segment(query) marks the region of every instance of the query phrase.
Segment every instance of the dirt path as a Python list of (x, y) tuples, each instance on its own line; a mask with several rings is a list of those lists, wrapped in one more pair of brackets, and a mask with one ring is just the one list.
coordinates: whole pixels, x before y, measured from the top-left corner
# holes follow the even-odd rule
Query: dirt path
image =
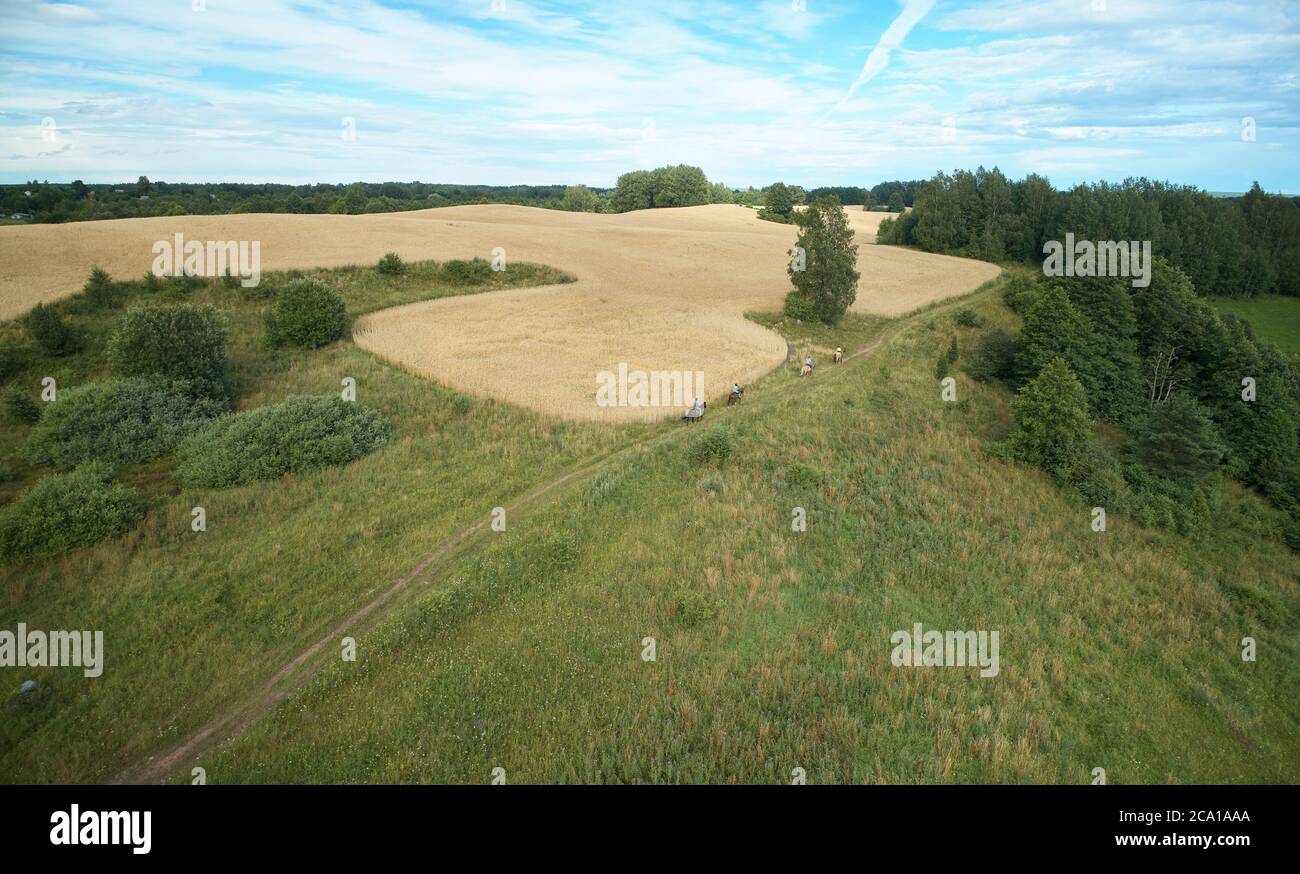
[[(484, 530), (488, 520), (483, 520), (454, 534), (397, 579), (382, 593), (337, 624), (310, 646), (286, 663), (251, 696), (217, 716), (179, 745), (121, 771), (111, 780), (112, 784), (163, 782), (187, 761), (195, 761), (204, 750), (237, 739), (254, 723), (320, 671), (320, 665), (303, 670), (319, 654), (368, 617), (374, 621), (397, 604), (396, 596), (408, 589), (441, 559), (449, 556)], [(681, 429), (670, 426), (665, 430), (650, 435), (541, 485), (526, 493), (505, 509), (510, 517), (563, 486), (592, 474), (625, 455), (656, 442), (673, 439), (682, 433)], [(846, 357), (844, 364), (877, 351), (895, 331), (890, 331)], [(804, 382), (796, 381), (773, 387), (773, 393), (785, 391)], [(424, 586), (433, 582), (430, 576), (424, 580)]]
[[(364, 620), (377, 621), (397, 604), (396, 596), (407, 590), (441, 559), (448, 557), (484, 530), (488, 520), (483, 520), (454, 534), (397, 579), (381, 594), (355, 611), (307, 648), (285, 664), (250, 697), (226, 710), (180, 744), (159, 755), (150, 757), (120, 772), (111, 783), (151, 783), (163, 781), (187, 760), (193, 761), (207, 749), (237, 739), (254, 723), (319, 672), (321, 666), (304, 668), (329, 645), (337, 641)], [(623, 456), (658, 442), (675, 439), (685, 431), (668, 424), (665, 428), (534, 488), (506, 507), (508, 515), (513, 516), (561, 487), (595, 473)], [(824, 372), (841, 373), (845, 364), (874, 353), (903, 329), (910, 319), (904, 319), (885, 329), (881, 336), (846, 356), (842, 365), (833, 365)], [(773, 386), (769, 396), (806, 384), (802, 379)], [(787, 344), (787, 362), (794, 351), (794, 344)], [(431, 575), (423, 581), (426, 586), (433, 582)]]
[[(382, 593), (355, 611), (305, 650), (286, 663), (249, 698), (215, 718), (178, 746), (161, 755), (152, 757), (119, 773), (111, 783), (147, 783), (162, 781), (185, 760), (195, 756), (204, 749), (237, 738), (254, 722), (286, 697), (314, 673), (295, 677), (299, 670), (326, 647), (337, 642), (350, 630), (368, 617), (381, 615), (377, 612), (424, 575), (432, 565), (484, 530), (488, 520), (483, 520), (456, 533), (423, 558), (410, 570), (397, 579)], [(509, 516), (568, 483), (593, 473), (614, 459), (654, 439), (662, 439), (664, 435), (656, 435), (613, 452), (599, 460), (565, 474), (537, 487), (506, 508)], [(425, 586), (432, 582), (430, 578), (424, 580)]]

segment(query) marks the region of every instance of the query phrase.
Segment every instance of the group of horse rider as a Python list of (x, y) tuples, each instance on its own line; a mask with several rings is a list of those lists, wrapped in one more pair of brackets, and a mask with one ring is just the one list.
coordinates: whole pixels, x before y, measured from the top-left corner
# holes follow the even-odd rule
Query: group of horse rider
[[(694, 421), (702, 418), (708, 403), (697, 397), (682, 419)], [(734, 382), (730, 390), (727, 401), (728, 406), (740, 402), (743, 398), (745, 388), (738, 382)], [(800, 373), (801, 376), (811, 374), (816, 366), (810, 351), (805, 357)], [(842, 347), (836, 347), (834, 354), (835, 363), (843, 363), (844, 355)]]

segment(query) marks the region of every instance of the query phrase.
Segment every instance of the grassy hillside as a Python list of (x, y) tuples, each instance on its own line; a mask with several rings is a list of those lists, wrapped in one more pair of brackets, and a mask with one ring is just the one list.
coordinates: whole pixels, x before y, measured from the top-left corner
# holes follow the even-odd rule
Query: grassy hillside
[(1264, 296), (1253, 298), (1219, 298), (1212, 300), (1213, 306), (1222, 313), (1230, 313), (1248, 321), (1262, 340), (1275, 344), (1285, 352), (1293, 354), (1300, 353), (1300, 298), (1279, 296)]
[[(361, 635), (355, 664), (332, 658), (323, 675), (234, 744), (202, 758), (211, 781), (487, 781), (498, 766), (514, 781), (781, 782), (800, 766), (812, 782), (1044, 781), (1086, 784), (1101, 766), (1111, 782), (1293, 781), (1300, 770), (1300, 727), (1293, 703), (1300, 688), (1296, 631), (1300, 559), (1272, 539), (1277, 514), (1254, 496), (1232, 487), (1214, 540), (1201, 543), (1113, 519), (1105, 534), (1090, 530), (1088, 508), (1036, 471), (994, 460), (984, 447), (1006, 431), (1008, 396), (959, 378), (957, 403), (940, 403), (932, 362), (956, 329), (948, 307), (885, 327), (881, 351), (798, 382), (786, 368), (753, 389), (744, 405), (712, 418), (730, 434), (731, 454), (722, 464), (692, 462), (692, 445), (710, 431), (682, 429), (523, 518), (481, 553), (466, 557), (390, 620)], [(973, 668), (893, 668), (888, 635), (917, 621), (929, 628), (1001, 630), (1001, 673), (983, 680)], [(975, 304), (986, 320), (1008, 318), (993, 291)], [(1259, 640), (1260, 661), (1243, 663), (1237, 642), (1246, 634)], [(808, 511), (807, 533), (790, 530), (796, 505)], [(657, 661), (641, 659), (645, 637), (656, 638)]]
[[(4, 669), (7, 687), (34, 676), (43, 688), (30, 706), (7, 694), (0, 706), (0, 780), (96, 781), (197, 727), (374, 595), (377, 589), (443, 540), (528, 488), (619, 445), (637, 433), (581, 429), (488, 401), (474, 400), (383, 364), (346, 341), (313, 352), (269, 349), (264, 342), (263, 303), (214, 284), (190, 292), (185, 299), (216, 302), (232, 318), (231, 351), (244, 409), (276, 402), (291, 394), (337, 392), (343, 376), (356, 378), (358, 400), (392, 419), (397, 433), (385, 451), (351, 465), (224, 490), (183, 490), (171, 478), (168, 460), (122, 469), (118, 478), (144, 489), (152, 504), (144, 522), (129, 535), (57, 559), (0, 565), (0, 628), (103, 629), (107, 654), (103, 677), (86, 681), (75, 671)], [(404, 278), (388, 279), (369, 269), (328, 271), (354, 312), (409, 300), (475, 290), (440, 282), (427, 265)], [(104, 374), (102, 349), (114, 315), (73, 312), (68, 319), (86, 338), (86, 350), (67, 359), (47, 360), (30, 351), (29, 370), (13, 380), (37, 383), (31, 373), (54, 372), (65, 389)], [(25, 465), (18, 453), (29, 429), (6, 423), (0, 452), (21, 478), (5, 487), (8, 498), (45, 472)], [(498, 280), (523, 285), (556, 280), (556, 272), (519, 263)], [(199, 504), (207, 509), (208, 531), (190, 531), (190, 509)]]
[[(100, 680), (47, 671), (36, 702), (5, 701), (0, 726), (0, 776), (13, 780), (102, 781), (181, 742), (214, 716), (249, 698), (283, 664), (419, 563), (450, 535), (542, 483), (608, 455), (610, 462), (510, 514), (506, 532), (481, 531), (432, 563), (390, 613), (379, 611), (356, 627), (357, 661), (343, 662), (335, 641), (307, 663), (321, 672), (231, 744), (182, 762), (176, 780), (201, 763), (211, 782), (485, 781), (501, 766), (511, 781), (783, 782), (803, 767), (810, 782), (1087, 781), (1102, 766), (1111, 782), (1293, 781), (1300, 768), (1298, 621), (1300, 558), (1275, 542), (1276, 510), (1232, 484), (1213, 540), (1200, 543), (1112, 518), (1109, 532), (1091, 532), (1089, 508), (1038, 471), (999, 461), (988, 450), (1008, 428), (1007, 393), (958, 377), (958, 402), (940, 402), (933, 361), (954, 334), (965, 349), (975, 333), (952, 322), (958, 306), (973, 306), (987, 322), (1010, 321), (996, 289), (901, 321), (852, 320), (842, 333), (801, 331), (790, 340), (852, 350), (883, 340), (879, 350), (801, 381), (788, 366), (752, 385), (742, 406), (711, 411), (707, 425), (601, 428), (550, 422), (504, 405), (473, 401), (381, 364), (347, 344), (289, 356), (245, 397), (253, 405), (296, 391), (333, 391), (342, 373), (357, 377), (359, 398), (394, 420), (397, 435), (387, 449), (350, 466), (205, 495), (161, 494), (141, 531), (55, 562), (3, 569), (0, 627), (103, 627), (108, 663)], [(919, 621), (927, 628), (999, 630), (1001, 673), (984, 680), (975, 668), (894, 668), (888, 636)], [(208, 506), (209, 532), (188, 531), (189, 508), (200, 499)], [(1237, 642), (1247, 634), (1259, 640), (1259, 662), (1242, 663)], [(791, 531), (793, 508), (807, 510), (807, 532)], [(643, 661), (644, 638), (655, 638), (657, 661)]]

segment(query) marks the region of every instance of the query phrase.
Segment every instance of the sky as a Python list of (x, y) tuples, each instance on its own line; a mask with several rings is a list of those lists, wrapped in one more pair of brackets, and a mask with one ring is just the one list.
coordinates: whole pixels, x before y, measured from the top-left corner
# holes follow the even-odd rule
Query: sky
[(870, 0), (600, 0), (596, 2), (309, 0), (0, 0), (0, 182), (161, 180), (309, 183), (400, 181), (611, 186), (623, 171), (679, 163), (700, 165), (712, 180), (743, 188), (780, 180), (809, 187), (931, 177), (938, 170), (997, 166), (1014, 179), (1035, 171), (1062, 185), (1143, 175), (1218, 191), (1243, 191), (1256, 179), (1269, 191), (1300, 192), (1300, 3), (1293, 0)]

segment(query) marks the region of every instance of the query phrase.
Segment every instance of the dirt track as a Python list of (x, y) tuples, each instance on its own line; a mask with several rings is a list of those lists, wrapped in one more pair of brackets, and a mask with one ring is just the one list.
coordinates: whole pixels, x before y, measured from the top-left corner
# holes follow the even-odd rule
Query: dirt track
[[(789, 286), (784, 269), (796, 228), (757, 220), (754, 211), (729, 204), (609, 215), (571, 213), (514, 206), (488, 205), (360, 216), (241, 215), (159, 218), (0, 228), (0, 318), (14, 318), (38, 302), (74, 294), (96, 263), (116, 276), (142, 275), (152, 265), (152, 244), (182, 232), (188, 240), (260, 240), (263, 271), (372, 262), (391, 249), (407, 259), (489, 257), (496, 246), (504, 248), (508, 259), (544, 263), (579, 276), (573, 285), (505, 291), (412, 304), (363, 317), (354, 328), (357, 344), (406, 368), (474, 394), (506, 399), (541, 412), (588, 420), (654, 419), (677, 412), (660, 408), (599, 407), (595, 401), (598, 374), (626, 362), (629, 370), (704, 372), (707, 397), (718, 398), (732, 381), (749, 382), (783, 362), (787, 348), (781, 337), (743, 318), (746, 311), (778, 309)], [(968, 292), (998, 273), (995, 265), (872, 245), (881, 214), (848, 210), (859, 239), (861, 281), (854, 311), (896, 316), (930, 302)]]

